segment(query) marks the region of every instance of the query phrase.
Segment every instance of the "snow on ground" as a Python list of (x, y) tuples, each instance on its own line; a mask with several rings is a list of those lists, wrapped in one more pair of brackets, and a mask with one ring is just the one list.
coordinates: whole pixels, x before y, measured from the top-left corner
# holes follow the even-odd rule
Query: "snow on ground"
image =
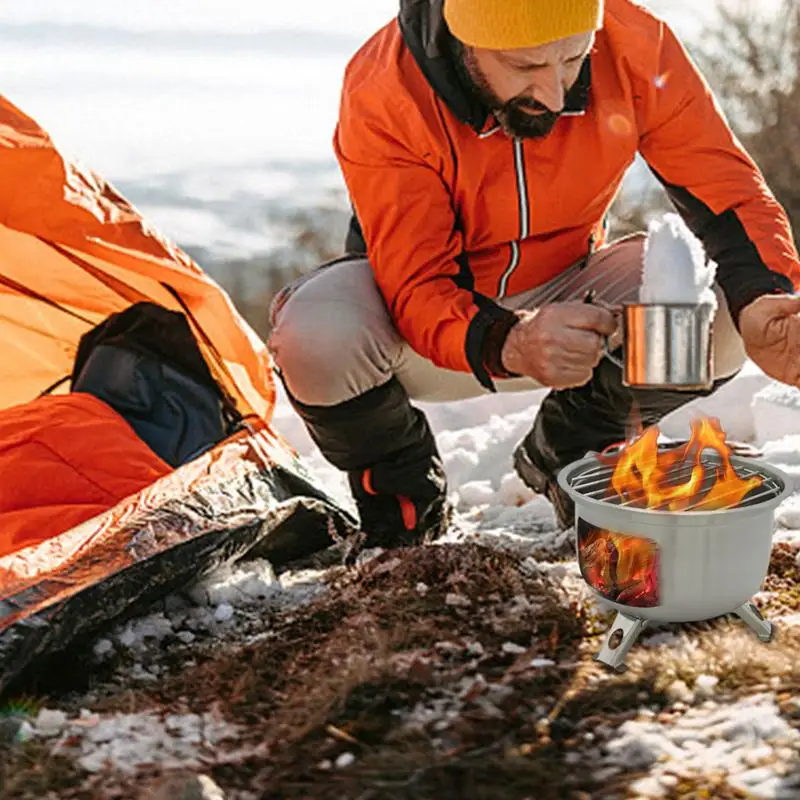
[[(590, 594), (571, 555), (573, 546), (570, 533), (557, 531), (551, 506), (520, 483), (511, 466), (511, 452), (530, 427), (543, 391), (524, 394), (488, 396), (455, 404), (426, 406), (450, 480), (452, 496), (462, 521), (452, 539), (476, 538), (486, 544), (510, 548), (524, 558), (523, 569), (557, 578), (567, 598), (585, 598)], [(638, 719), (606, 732), (593, 753), (609, 776), (635, 766), (650, 773), (634, 787), (641, 797), (663, 797), (682, 776), (722, 770), (731, 784), (754, 797), (775, 798), (800, 796), (783, 778), (788, 764), (797, 761), (798, 735), (780, 718), (773, 694), (761, 694), (731, 705), (715, 704), (713, 678), (703, 691), (688, 693), (685, 699), (700, 704), (690, 707), (679, 702), (665, 717), (643, 708)], [(234, 638), (241, 642), (269, 636), (269, 616), (278, 612), (292, 612), (325, 590), (324, 572), (287, 573), (277, 578), (268, 562), (254, 561), (223, 570), (182, 594), (168, 598), (159, 612), (127, 623), (96, 641), (94, 651), (98, 661), (123, 655), (115, 678), (122, 687), (156, 681), (168, 667), (162, 660), (167, 651), (191, 667), (193, 647), (218, 644)], [(69, 748), (89, 771), (109, 767), (125, 771), (147, 763), (196, 763), (214, 750), (223, 738), (236, 736), (222, 719), (175, 715), (163, 719), (149, 715), (102, 717), (84, 711), (69, 720), (59, 712), (44, 711), (21, 731), (21, 736), (50, 738), (57, 749)], [(715, 396), (692, 404), (664, 421), (661, 432), (674, 437), (687, 436), (692, 414), (717, 415), (731, 438), (755, 443), (764, 449), (765, 460), (787, 471), (793, 481), (800, 472), (800, 392), (776, 386), (751, 364)], [(280, 396), (274, 425), (303, 456), (329, 493), (347, 507), (352, 507), (343, 477), (323, 460), (284, 398)], [(778, 509), (776, 539), (800, 544), (800, 494), (794, 494)], [(653, 631), (637, 645), (646, 648), (676, 640), (669, 628)], [(781, 619), (782, 626), (800, 622), (800, 616)]]
[(178, 651), (183, 650), (189, 659), (192, 646), (222, 642), (235, 636), (240, 640), (249, 641), (269, 634), (268, 618), (302, 607), (326, 591), (322, 572), (313, 570), (296, 571), (276, 577), (268, 562), (257, 560), (220, 570), (182, 594), (169, 597), (163, 602), (163, 610), (122, 624), (95, 642), (94, 655), (100, 663), (112, 657), (123, 657), (116, 679), (119, 685), (152, 683), (167, 669), (163, 659), (174, 659)]
[(30, 738), (51, 739), (54, 753), (73, 755), (83, 769), (91, 773), (110, 768), (133, 774), (140, 767), (156, 765), (172, 769), (202, 768), (210, 756), (215, 755), (222, 741), (236, 739), (236, 729), (228, 724), (217, 714), (169, 714), (162, 717), (152, 714), (120, 714), (104, 717), (84, 709), (78, 716), (71, 719), (61, 711), (41, 710), (23, 735)]
[(653, 711), (644, 708), (637, 719), (624, 723), (603, 746), (604, 773), (610, 777), (616, 770), (648, 771), (649, 775), (633, 784), (632, 790), (640, 796), (650, 798), (664, 797), (684, 779), (707, 776), (715, 772), (725, 775), (729, 786), (755, 798), (797, 797), (800, 778), (790, 785), (781, 766), (796, 766), (799, 734), (782, 717), (772, 694), (759, 694), (726, 706), (709, 699), (693, 709), (680, 702), (659, 720)]
[[(548, 553), (557, 552), (570, 540), (555, 529), (555, 520), (550, 504), (525, 486), (512, 469), (511, 453), (530, 428), (545, 390), (523, 393), (489, 395), (453, 404), (421, 404), (435, 432), (456, 507), (464, 523), (484, 540), (486, 534), (500, 539), (521, 552), (527, 546)], [(773, 382), (750, 361), (738, 376), (709, 398), (698, 399), (668, 416), (659, 427), (665, 436), (682, 439), (690, 433), (690, 419), (702, 415), (719, 418), (730, 440), (753, 443), (765, 449), (765, 460), (793, 475), (800, 475), (800, 391)], [(335, 499), (352, 510), (352, 504), (343, 475), (324, 460), (281, 393), (273, 424), (304, 457), (312, 471)], [(781, 523), (792, 516), (783, 509), (795, 507), (800, 518), (800, 498), (790, 498), (778, 512)]]

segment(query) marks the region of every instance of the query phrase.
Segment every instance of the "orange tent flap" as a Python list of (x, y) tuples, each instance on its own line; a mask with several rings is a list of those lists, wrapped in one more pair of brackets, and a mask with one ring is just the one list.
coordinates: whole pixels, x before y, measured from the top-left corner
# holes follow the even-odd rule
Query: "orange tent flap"
[(0, 95), (0, 273), (0, 409), (31, 400), (70, 373), (79, 337), (111, 314), (138, 300), (148, 300), (187, 313), (212, 374), (236, 401), (243, 415), (255, 414), (269, 423), (275, 399), (270, 360), (265, 347), (234, 307), (226, 293), (181, 250), (157, 233), (110, 184), (91, 171), (65, 160), (43, 128)]
[(45, 397), (0, 412), (0, 531), (0, 557), (47, 540), (105, 511), (169, 473), (171, 469), (135, 433), (125, 420), (106, 404), (91, 395), (76, 393), (60, 397)]

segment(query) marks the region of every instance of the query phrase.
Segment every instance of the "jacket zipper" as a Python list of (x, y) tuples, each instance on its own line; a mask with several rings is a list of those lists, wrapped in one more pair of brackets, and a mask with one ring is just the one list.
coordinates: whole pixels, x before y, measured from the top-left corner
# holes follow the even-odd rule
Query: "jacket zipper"
[(519, 239), (510, 243), (511, 254), (509, 263), (500, 280), (498, 292), (498, 298), (504, 298), (507, 294), (508, 284), (511, 276), (519, 264), (521, 252), (520, 243), (530, 236), (530, 207), (526, 174), (525, 170), (523, 142), (517, 137), (513, 141), (515, 170), (517, 189), (519, 217), (520, 221), (519, 230)]

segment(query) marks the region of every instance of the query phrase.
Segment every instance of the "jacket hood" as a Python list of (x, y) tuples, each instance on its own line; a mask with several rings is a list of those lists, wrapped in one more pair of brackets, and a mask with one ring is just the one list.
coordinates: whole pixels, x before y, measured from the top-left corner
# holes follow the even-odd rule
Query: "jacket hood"
[[(461, 76), (455, 65), (455, 41), (446, 24), (443, 14), (443, 0), (400, 0), (399, 24), (405, 42), (421, 71), (432, 88), (459, 120), (479, 132), (484, 130), (491, 112), (477, 97)], [(585, 62), (576, 83), (567, 95), (564, 114), (583, 114), (588, 106), (591, 86), (591, 64), (589, 56)]]

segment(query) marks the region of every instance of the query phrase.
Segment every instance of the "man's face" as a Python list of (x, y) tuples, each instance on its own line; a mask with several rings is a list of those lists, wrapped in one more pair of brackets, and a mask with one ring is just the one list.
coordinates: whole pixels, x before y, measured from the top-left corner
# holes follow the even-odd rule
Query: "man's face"
[(550, 133), (564, 109), (566, 95), (577, 80), (583, 63), (594, 45), (594, 33), (585, 33), (536, 47), (511, 50), (493, 50), (463, 46), (462, 53), (463, 66), (481, 99), (492, 112), (508, 135), (521, 138), (541, 138)]

